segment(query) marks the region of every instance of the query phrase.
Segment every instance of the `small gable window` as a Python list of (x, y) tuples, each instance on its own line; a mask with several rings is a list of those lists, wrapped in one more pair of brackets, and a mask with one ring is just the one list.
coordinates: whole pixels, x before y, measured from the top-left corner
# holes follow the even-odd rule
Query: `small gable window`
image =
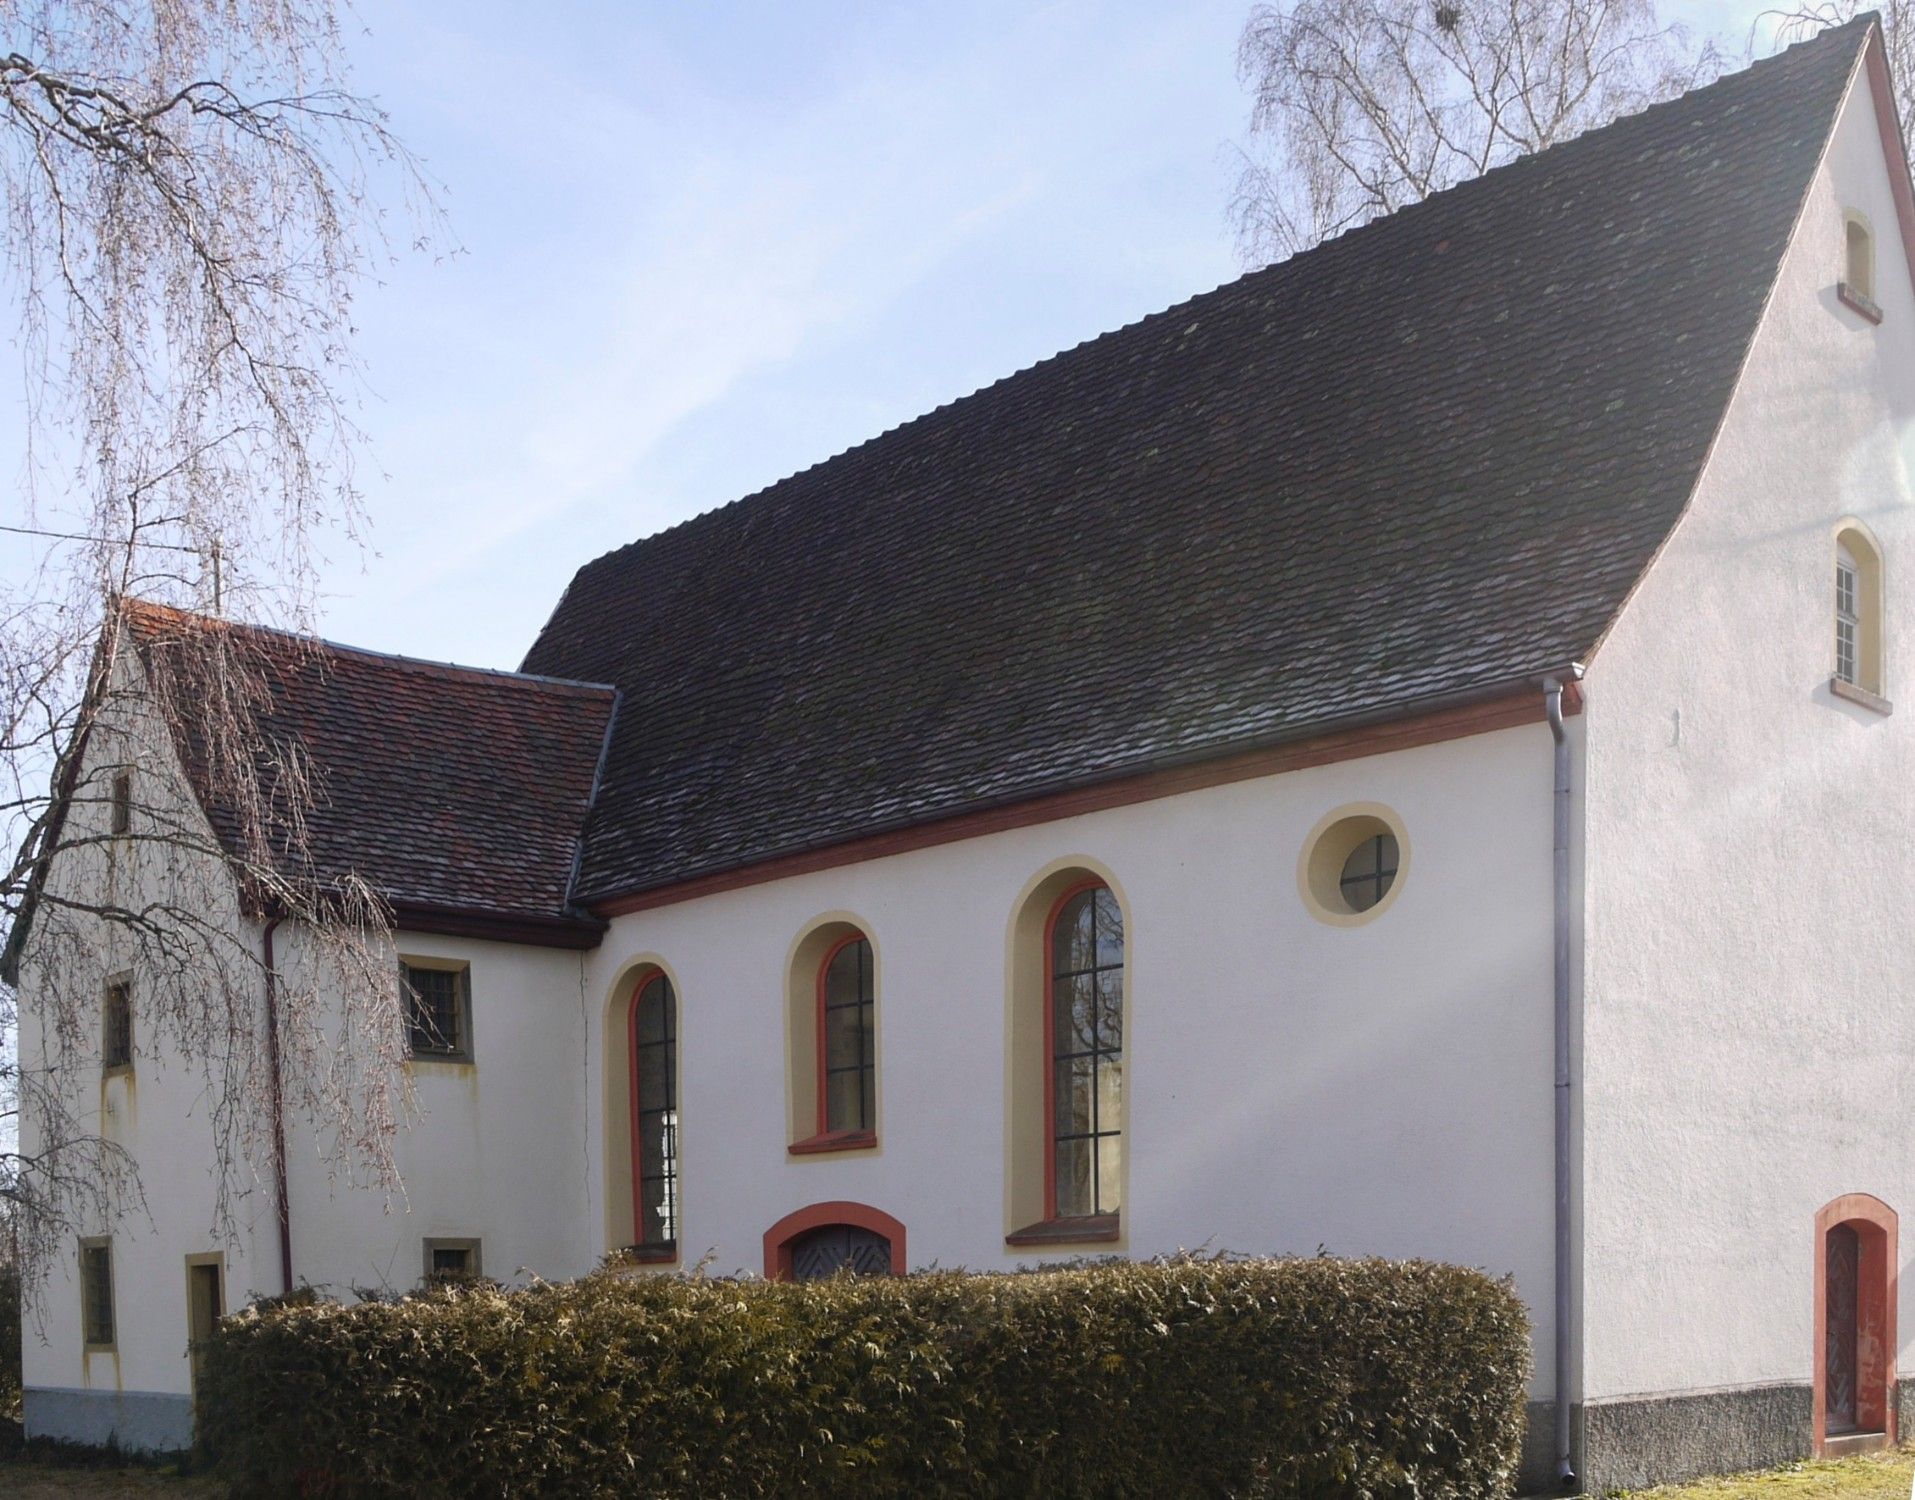
[(401, 989), (406, 1011), (408, 1046), (412, 1058), (441, 1061), (472, 1061), (470, 983), (469, 966), (405, 959), (401, 964)]
[(1884, 710), (1883, 575), (1880, 553), (1859, 523), (1849, 523), (1837, 533), (1835, 550), (1832, 690), (1839, 696)]
[(1845, 216), (1844, 274), (1837, 290), (1841, 301), (1873, 322), (1880, 322), (1882, 315), (1876, 296), (1875, 253), (1874, 235), (1866, 217), (1852, 209)]

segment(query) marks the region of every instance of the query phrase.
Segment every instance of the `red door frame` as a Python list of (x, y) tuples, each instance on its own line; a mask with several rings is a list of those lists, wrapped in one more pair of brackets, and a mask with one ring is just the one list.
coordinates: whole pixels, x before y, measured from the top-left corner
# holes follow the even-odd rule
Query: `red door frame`
[(1881, 1432), (1888, 1447), (1897, 1443), (1895, 1392), (1898, 1327), (1898, 1220), (1894, 1210), (1873, 1194), (1844, 1194), (1823, 1207), (1815, 1216), (1813, 1255), (1814, 1293), (1813, 1348), (1813, 1453), (1822, 1457), (1831, 1447), (1827, 1427), (1827, 1247), (1829, 1230), (1846, 1223), (1858, 1236), (1857, 1379), (1857, 1427), (1863, 1433)]
[(893, 1276), (904, 1276), (908, 1263), (906, 1251), (906, 1228), (901, 1221), (869, 1205), (846, 1200), (830, 1200), (809, 1205), (784, 1216), (766, 1231), (763, 1238), (765, 1275), (768, 1280), (791, 1280), (793, 1242), (810, 1231), (831, 1225), (850, 1225), (884, 1237), (890, 1246), (890, 1271)]

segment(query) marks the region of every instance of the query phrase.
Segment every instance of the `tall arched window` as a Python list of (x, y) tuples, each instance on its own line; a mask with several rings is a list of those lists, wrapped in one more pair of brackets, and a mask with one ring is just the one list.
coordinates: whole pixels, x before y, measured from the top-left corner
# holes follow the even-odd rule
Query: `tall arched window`
[(1049, 1063), (1046, 1116), (1048, 1125), (1047, 1196), (1052, 1221), (1116, 1215), (1121, 1208), (1123, 1156), (1124, 923), (1119, 905), (1107, 885), (1097, 881), (1064, 893), (1052, 912), (1046, 941), (1047, 969), (1046, 1037)]
[(1835, 554), (1833, 683), (1877, 696), (1884, 694), (1883, 605), (1883, 568), (1879, 551), (1859, 523), (1847, 523), (1837, 532)]
[(678, 1232), (678, 1133), (676, 1003), (671, 981), (662, 973), (654, 973), (639, 984), (631, 1003), (631, 1104), (634, 1228), (634, 1243), (638, 1249), (659, 1252), (675, 1250)]
[(850, 1132), (873, 1132), (876, 1127), (876, 1072), (875, 979), (871, 944), (860, 932), (840, 939), (825, 957), (818, 975), (817, 1031), (819, 1136), (832, 1136)]

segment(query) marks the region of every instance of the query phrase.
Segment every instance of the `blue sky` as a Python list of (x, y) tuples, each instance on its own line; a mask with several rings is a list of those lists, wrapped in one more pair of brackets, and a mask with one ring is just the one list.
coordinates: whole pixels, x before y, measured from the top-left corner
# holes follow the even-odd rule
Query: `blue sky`
[[(484, 0), (379, 0), (362, 8), (352, 48), (359, 86), (387, 103), (398, 129), (440, 180), (463, 253), (452, 260), (404, 259), (357, 308), (372, 393), (363, 418), (374, 444), (362, 482), (372, 523), (370, 555), (341, 548), (330, 565), (322, 628), (331, 638), (418, 655), (514, 667), (577, 566), (599, 553), (748, 492), (1044, 356), (1227, 280), (1239, 272), (1225, 211), (1245, 109), (1233, 57), (1249, 0), (1160, 3), (619, 3), (526, 5)], [(1688, 5), (1681, 18), (1740, 41), (1754, 5)]]

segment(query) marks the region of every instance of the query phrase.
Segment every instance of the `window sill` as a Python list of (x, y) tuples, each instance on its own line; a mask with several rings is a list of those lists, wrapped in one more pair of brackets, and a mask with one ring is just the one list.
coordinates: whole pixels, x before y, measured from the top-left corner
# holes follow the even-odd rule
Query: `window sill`
[(1863, 317), (1872, 324), (1880, 324), (1883, 320), (1883, 311), (1873, 300), (1844, 282), (1838, 282), (1836, 292), (1840, 302)]
[(474, 1060), (470, 1054), (462, 1053), (415, 1053), (408, 1054), (405, 1060), (407, 1066), (423, 1065), (430, 1066), (474, 1066)]
[(1120, 1237), (1120, 1216), (1109, 1214), (1043, 1220), (1006, 1235), (1005, 1243), (1013, 1247), (1066, 1245), (1116, 1242)]
[(668, 1245), (634, 1246), (625, 1246), (621, 1253), (629, 1263), (647, 1265), (675, 1264), (680, 1258), (677, 1244)]
[(1892, 704), (1890, 700), (1839, 678), (1830, 678), (1829, 687), (1832, 695), (1885, 716), (1892, 714)]
[(869, 1130), (853, 1130), (820, 1134), (788, 1145), (788, 1154), (795, 1156), (813, 1155), (872, 1148), (877, 1146), (876, 1132)]
[(102, 1072), (103, 1079), (110, 1079), (118, 1077), (131, 1078), (134, 1072), (134, 1066), (132, 1062), (124, 1062), (104, 1065)]

